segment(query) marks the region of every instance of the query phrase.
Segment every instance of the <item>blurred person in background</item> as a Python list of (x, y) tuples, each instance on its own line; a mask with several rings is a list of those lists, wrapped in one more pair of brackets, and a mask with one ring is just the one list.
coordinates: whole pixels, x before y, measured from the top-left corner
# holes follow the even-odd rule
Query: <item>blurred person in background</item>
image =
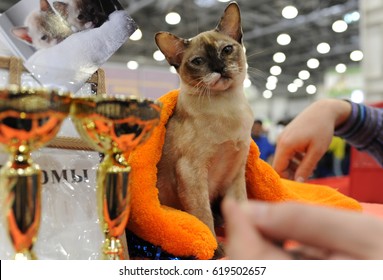
[(273, 158), (275, 151), (275, 145), (271, 144), (266, 134), (265, 135), (265, 130), (263, 126), (263, 122), (261, 120), (257, 119), (258, 120), (255, 120), (252, 127), (251, 136), (254, 141), (257, 145), (260, 151), (260, 158), (265, 161), (271, 164), (273, 160)]

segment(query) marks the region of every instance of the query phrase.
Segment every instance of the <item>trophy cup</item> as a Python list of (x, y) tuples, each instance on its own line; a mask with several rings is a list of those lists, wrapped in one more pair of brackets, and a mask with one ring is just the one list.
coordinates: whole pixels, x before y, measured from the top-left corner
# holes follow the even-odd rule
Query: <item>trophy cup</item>
[(8, 235), (15, 251), (15, 259), (37, 259), (32, 249), (37, 237), (41, 214), (41, 171), (31, 158), (31, 152), (43, 146), (55, 137), (60, 128), (61, 123), (69, 114), (71, 102), (70, 94), (54, 90), (25, 88), (14, 86), (0, 89), (0, 145), (10, 156), (9, 160), (0, 170), (0, 190), (4, 199), (1, 203), (4, 217), (6, 221)]
[(138, 99), (134, 97), (98, 95), (90, 97), (79, 97), (73, 99), (71, 111), (72, 120), (81, 137), (85, 141), (94, 149), (105, 155), (97, 171), (97, 196), (99, 216), (103, 232), (105, 237), (102, 251), (104, 259), (115, 260), (128, 259), (127, 250), (123, 245), (119, 237), (123, 234), (129, 218), (130, 210), (129, 174), (131, 169), (123, 153), (132, 151), (136, 146), (142, 143), (147, 139), (159, 120), (161, 107), (157, 102), (146, 99)]

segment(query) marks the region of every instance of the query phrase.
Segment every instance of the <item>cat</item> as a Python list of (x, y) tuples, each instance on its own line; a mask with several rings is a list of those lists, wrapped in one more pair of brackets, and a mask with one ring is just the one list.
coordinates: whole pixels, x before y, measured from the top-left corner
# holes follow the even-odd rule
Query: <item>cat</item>
[(24, 26), (15, 27), (11, 29), (11, 33), (17, 38), (21, 40), (29, 45), (34, 47), (37, 50), (54, 46), (72, 34), (72, 31), (59, 15), (56, 14), (50, 5), (47, 0), (40, 0), (40, 9), (32, 12), (26, 17)]
[[(190, 39), (183, 39), (167, 32), (160, 32), (155, 35), (156, 44), (165, 56), (170, 65), (175, 67), (180, 78), (180, 91), (174, 113), (167, 123), (165, 141), (162, 152), (162, 156), (158, 164), (157, 184), (160, 202), (165, 205), (185, 211), (197, 217), (209, 227), (213, 234), (215, 234), (214, 214), (211, 208), (228, 194), (241, 202), (247, 199), (245, 176), (245, 168), (249, 150), (253, 113), (244, 95), (243, 83), (246, 75), (246, 58), (242, 43), (242, 31), (240, 13), (237, 3), (233, 2), (227, 6), (219, 23), (215, 29), (201, 33)], [(219, 246), (215, 253), (215, 259), (224, 255), (224, 247), (218, 242)]]
[(106, 20), (107, 20), (108, 16), (105, 12), (99, 0), (65, 0), (63, 1), (54, 1), (53, 6), (58, 13), (65, 19), (71, 28), (73, 32), (78, 32), (84, 30), (101, 26)]

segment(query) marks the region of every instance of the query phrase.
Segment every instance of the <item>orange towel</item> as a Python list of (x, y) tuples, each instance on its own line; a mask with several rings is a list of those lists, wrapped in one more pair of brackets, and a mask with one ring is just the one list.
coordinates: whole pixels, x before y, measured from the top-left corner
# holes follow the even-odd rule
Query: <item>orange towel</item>
[[(131, 206), (131, 213), (128, 229), (141, 238), (161, 248), (171, 254), (177, 256), (194, 256), (198, 259), (211, 259), (218, 244), (207, 226), (195, 217), (185, 212), (165, 206), (160, 204), (156, 187), (157, 175), (157, 164), (160, 160), (165, 137), (167, 121), (172, 115), (176, 105), (179, 90), (174, 90), (161, 97), (159, 101), (163, 103), (160, 122), (146, 143), (136, 148), (129, 156), (129, 162), (132, 168), (130, 176)], [(260, 159), (258, 147), (252, 142), (248, 158), (246, 174), (247, 189), (249, 198), (270, 201), (280, 201), (293, 200), (359, 210), (362, 209), (358, 202), (343, 195), (330, 187), (307, 184), (281, 179), (271, 166)]]

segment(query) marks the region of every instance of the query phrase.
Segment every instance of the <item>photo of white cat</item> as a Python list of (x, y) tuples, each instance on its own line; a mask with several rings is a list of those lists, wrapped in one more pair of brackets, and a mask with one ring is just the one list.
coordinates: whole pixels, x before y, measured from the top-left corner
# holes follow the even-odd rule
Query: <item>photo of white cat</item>
[(14, 55), (24, 59), (24, 65), (43, 86), (61, 87), (76, 93), (90, 76), (108, 60), (128, 39), (131, 34), (137, 29), (137, 25), (116, 0), (22, 0), (8, 10), (0, 16), (0, 30), (3, 34)]
[(25, 20), (25, 26), (13, 27), (11, 30), (13, 35), (17, 38), (32, 46), (37, 49), (39, 49), (53, 46), (60, 42), (67, 37), (72, 34), (72, 32), (67, 23), (63, 21), (62, 17), (56, 14), (52, 8), (47, 0), (40, 0), (40, 7), (38, 10), (34, 10), (29, 14)]

